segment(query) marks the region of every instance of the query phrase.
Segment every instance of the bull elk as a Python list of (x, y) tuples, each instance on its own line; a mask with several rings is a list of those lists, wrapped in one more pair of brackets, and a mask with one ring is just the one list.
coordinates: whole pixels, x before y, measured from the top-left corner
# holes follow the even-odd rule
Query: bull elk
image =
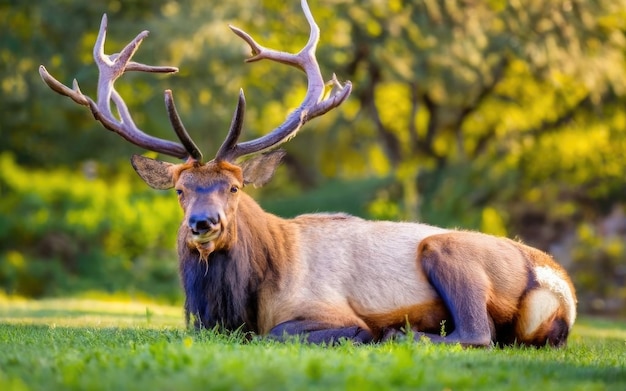
[[(262, 47), (247, 33), (230, 25), (231, 30), (251, 47), (250, 62), (266, 59), (297, 67), (306, 73), (309, 87), (300, 106), (272, 131), (252, 141), (238, 142), (242, 127), (245, 103), (242, 92), (227, 136), (213, 159), (207, 163), (180, 121), (170, 90), (165, 92), (166, 109), (180, 143), (150, 137), (134, 124), (126, 105), (114, 87), (115, 80), (127, 71), (176, 72), (177, 68), (148, 66), (130, 60), (147, 33), (142, 32), (118, 54), (104, 55), (107, 15), (102, 20), (93, 55), (99, 70), (97, 102), (81, 93), (75, 80), (72, 89), (55, 80), (42, 65), (39, 74), (52, 89), (90, 108), (96, 120), (139, 147), (185, 160), (177, 165), (136, 155), (131, 158), (133, 167), (148, 185), (157, 189), (175, 189), (184, 214), (177, 241), (180, 277), (185, 293), (185, 318), (196, 327), (238, 329), (279, 338), (298, 334), (312, 343), (330, 343), (345, 338), (362, 344), (391, 338), (412, 328), (416, 337), (428, 336), (432, 341), (477, 346), (514, 343), (537, 346), (565, 344), (576, 317), (576, 292), (565, 270), (546, 254), (516, 241), (475, 232), (450, 230), (419, 223), (370, 221), (344, 214), (306, 214), (287, 220), (266, 212), (241, 189), (247, 184), (262, 185), (271, 178), (284, 153), (276, 148), (294, 136), (304, 123), (340, 105), (350, 95), (351, 82), (341, 84), (335, 77), (324, 83), (315, 55), (320, 31), (305, 0), (301, 4), (311, 30), (307, 44), (296, 55)], [(117, 117), (111, 112), (111, 99), (117, 108)], [(447, 333), (439, 333), (443, 323)]]

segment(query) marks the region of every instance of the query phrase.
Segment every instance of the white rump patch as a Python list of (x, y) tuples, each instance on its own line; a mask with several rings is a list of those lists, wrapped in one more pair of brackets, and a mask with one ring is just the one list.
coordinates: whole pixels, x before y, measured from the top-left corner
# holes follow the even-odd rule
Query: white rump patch
[(529, 337), (546, 321), (556, 312), (561, 304), (553, 292), (545, 288), (540, 288), (530, 292), (528, 296), (524, 299), (528, 304), (522, 320), (522, 330), (518, 330), (523, 333), (524, 337)]
[(546, 288), (550, 291), (553, 292), (566, 308), (569, 325), (570, 329), (573, 325), (576, 317), (576, 305), (573, 294), (568, 283), (552, 268), (545, 266), (538, 266), (534, 268), (537, 281), (542, 288)]

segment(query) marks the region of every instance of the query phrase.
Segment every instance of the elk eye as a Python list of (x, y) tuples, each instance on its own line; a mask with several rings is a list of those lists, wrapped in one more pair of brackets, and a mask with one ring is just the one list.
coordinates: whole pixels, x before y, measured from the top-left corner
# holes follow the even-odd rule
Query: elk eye
[(182, 195), (183, 191), (180, 189), (176, 189), (177, 196), (178, 194), (179, 196)]
[(233, 185), (232, 187), (231, 185), (230, 192), (233, 193), (237, 193), (239, 189), (237, 186)]

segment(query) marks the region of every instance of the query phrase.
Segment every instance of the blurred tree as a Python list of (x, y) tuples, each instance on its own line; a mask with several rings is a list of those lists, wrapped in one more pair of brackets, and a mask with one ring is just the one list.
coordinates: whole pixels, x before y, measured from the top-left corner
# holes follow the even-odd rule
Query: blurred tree
[[(600, 147), (604, 157), (623, 155), (623, 126), (616, 127), (607, 121), (611, 105), (623, 103), (623, 93), (626, 86), (624, 20), (626, 5), (625, 1), (482, 1), (397, 1), (338, 2), (333, 11), (345, 25), (349, 39), (343, 39), (338, 50), (346, 53), (337, 64), (345, 66), (346, 74), (355, 81), (355, 96), (359, 104), (353, 115), (344, 117), (356, 131), (352, 139), (335, 132), (331, 137), (341, 147), (326, 150), (329, 172), (347, 148), (356, 146), (364, 160), (383, 151), (389, 167), (403, 186), (406, 214), (413, 217), (418, 209), (415, 183), (419, 170), (423, 173), (421, 189), (425, 197), (421, 210), (429, 221), (469, 225), (452, 217), (466, 215), (460, 208), (472, 208), (506, 199), (524, 197), (524, 193), (553, 181), (581, 187), (608, 174), (622, 191), (624, 181), (614, 176), (616, 167), (604, 167), (597, 158)], [(457, 209), (446, 215), (442, 203), (455, 204)], [(562, 167), (564, 157), (577, 168)], [(447, 181), (460, 181), (455, 192)], [(601, 110), (606, 114), (596, 120)]]

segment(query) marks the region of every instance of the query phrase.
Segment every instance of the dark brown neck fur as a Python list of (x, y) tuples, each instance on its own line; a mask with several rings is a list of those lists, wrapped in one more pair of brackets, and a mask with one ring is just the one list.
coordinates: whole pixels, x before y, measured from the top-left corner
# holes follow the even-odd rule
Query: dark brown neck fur
[(193, 318), (193, 324), (197, 327), (213, 328), (217, 325), (228, 330), (234, 330), (241, 327), (245, 331), (258, 332), (257, 318), (259, 290), (263, 288), (271, 288), (279, 282), (280, 274), (291, 250), (291, 240), (283, 228), (284, 220), (263, 211), (259, 205), (246, 194), (242, 194), (239, 204), (237, 219), (230, 224), (236, 224), (236, 242), (231, 245), (229, 249), (218, 249), (209, 255), (207, 262), (202, 261), (197, 250), (189, 248), (185, 241), (187, 227), (184, 223), (180, 228), (178, 248), (181, 278), (186, 294), (185, 309), (188, 323)]

